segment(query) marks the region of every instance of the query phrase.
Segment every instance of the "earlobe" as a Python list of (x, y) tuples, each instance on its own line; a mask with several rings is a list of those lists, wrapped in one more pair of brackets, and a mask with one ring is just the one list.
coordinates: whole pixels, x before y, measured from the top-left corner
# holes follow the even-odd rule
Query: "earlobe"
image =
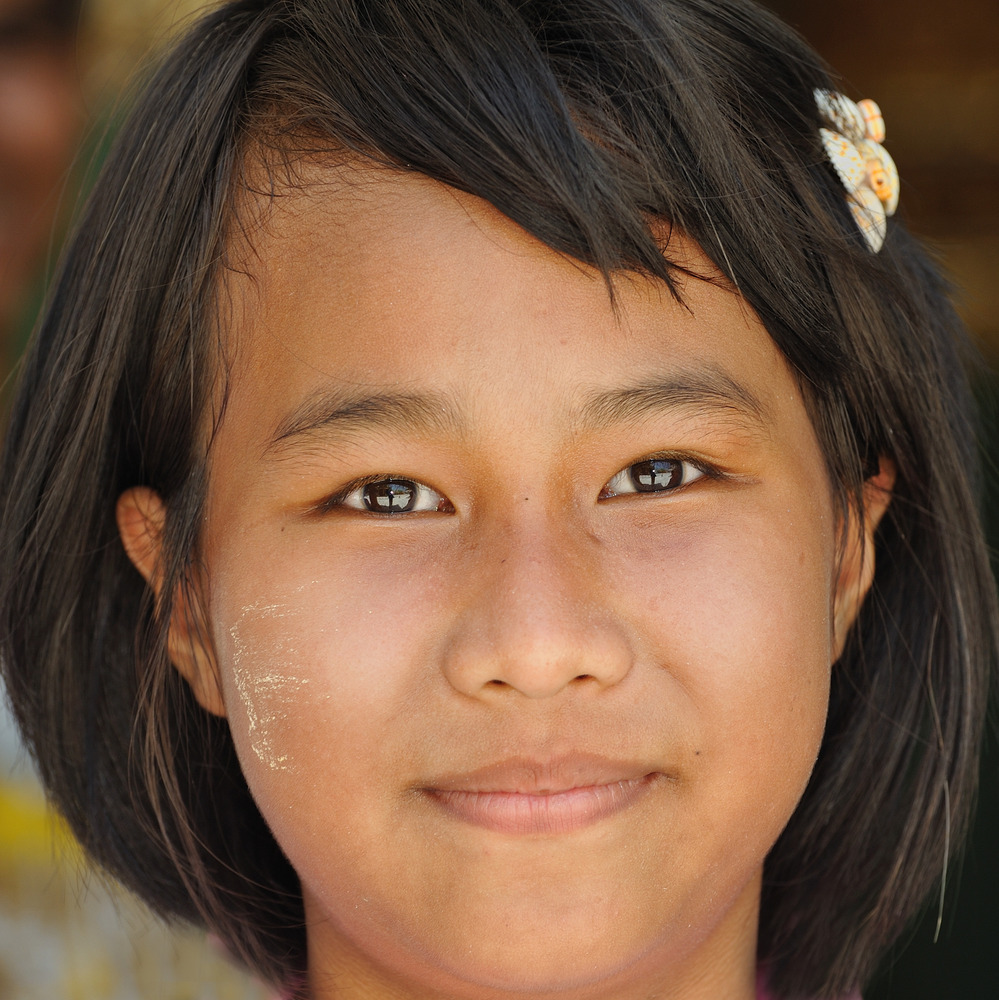
[[(173, 596), (168, 642), (168, 654), (173, 665), (186, 680), (200, 705), (213, 714), (224, 717), (226, 713), (215, 656), (207, 636), (203, 613), (195, 593), (179, 585)], [(161, 595), (162, 581), (161, 561), (166, 509), (160, 496), (149, 487), (133, 487), (120, 495), (116, 509), (116, 518), (120, 537), (128, 557), (159, 599)]]
[(891, 501), (896, 477), (896, 468), (891, 460), (882, 455), (877, 474), (867, 479), (864, 485), (864, 509), (862, 519), (857, 511), (852, 511), (845, 529), (847, 533), (836, 583), (833, 613), (833, 662), (840, 657), (848, 634), (873, 583), (875, 568), (875, 552), (874, 541), (876, 530)]

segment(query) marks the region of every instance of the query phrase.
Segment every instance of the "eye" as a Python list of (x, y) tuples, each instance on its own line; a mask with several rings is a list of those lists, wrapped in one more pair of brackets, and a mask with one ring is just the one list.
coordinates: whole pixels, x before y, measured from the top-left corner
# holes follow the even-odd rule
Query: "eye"
[(600, 493), (600, 499), (606, 499), (623, 494), (644, 493), (660, 493), (673, 491), (702, 477), (705, 473), (691, 462), (673, 458), (652, 458), (635, 463), (613, 476)]
[(366, 512), (385, 515), (426, 512), (452, 513), (454, 509), (452, 504), (438, 492), (419, 482), (405, 478), (385, 477), (358, 483), (334, 497), (323, 506), (327, 508), (340, 507)]

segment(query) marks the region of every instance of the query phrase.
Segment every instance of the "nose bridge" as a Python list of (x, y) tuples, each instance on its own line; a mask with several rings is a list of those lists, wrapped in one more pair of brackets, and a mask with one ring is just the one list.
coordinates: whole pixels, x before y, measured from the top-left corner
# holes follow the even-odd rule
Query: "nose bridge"
[(513, 690), (532, 698), (551, 697), (571, 684), (606, 687), (620, 681), (630, 668), (631, 652), (624, 625), (611, 614), (600, 573), (598, 545), (570, 518), (554, 517), (523, 502), (518, 513), (493, 526), (472, 550), (467, 578), (475, 581), (447, 644), (443, 670), (452, 686), (466, 694), (479, 695), (498, 689)]

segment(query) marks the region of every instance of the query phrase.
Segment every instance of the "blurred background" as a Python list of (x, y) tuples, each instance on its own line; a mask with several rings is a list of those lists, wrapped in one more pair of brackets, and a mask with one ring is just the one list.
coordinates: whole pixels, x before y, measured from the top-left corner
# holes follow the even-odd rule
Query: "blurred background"
[[(0, 0), (0, 382), (5, 382), (25, 344), (44, 297), (45, 284), (70, 217), (98, 162), (122, 93), (154, 54), (201, 4), (188, 0)], [(48, 811), (0, 694), (0, 1000), (265, 1000), (270, 993), (234, 967), (200, 934), (184, 928), (167, 929), (140, 904), (88, 870), (70, 834)]]
[[(884, 109), (888, 131), (886, 145), (900, 166), (903, 182), (901, 211), (910, 227), (935, 247), (956, 285), (961, 308), (988, 362), (977, 377), (983, 410), (983, 451), (989, 471), (987, 518), (993, 549), (999, 542), (999, 475), (994, 457), (999, 436), (999, 389), (993, 372), (999, 368), (999, 0), (824, 0), (764, 0), (836, 67), (851, 98), (874, 97)], [(88, 183), (88, 164), (99, 159), (107, 127), (124, 89), (158, 48), (204, 4), (198, 0), (0, 0), (0, 370), (11, 372), (43, 299), (45, 283), (74, 204)], [(87, 871), (68, 833), (48, 813), (8, 717), (0, 704), (0, 1000), (229, 1000), (264, 1000), (267, 991), (231, 967), (202, 936), (189, 930), (165, 928), (140, 905)], [(950, 881), (940, 939), (934, 944), (936, 908), (908, 932), (866, 995), (866, 1000), (995, 1000), (999, 995), (999, 753), (993, 737), (983, 760), (980, 811), (970, 844)]]

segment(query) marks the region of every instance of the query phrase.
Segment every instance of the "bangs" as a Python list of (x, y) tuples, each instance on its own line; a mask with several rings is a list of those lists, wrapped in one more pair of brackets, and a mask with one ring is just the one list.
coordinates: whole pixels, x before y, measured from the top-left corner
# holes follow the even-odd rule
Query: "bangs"
[(337, 4), (320, 15), (304, 10), (282, 23), (257, 61), (243, 123), (244, 132), (293, 153), (301, 148), (315, 153), (318, 136), (372, 161), (422, 174), (482, 198), (548, 246), (609, 274), (628, 269), (661, 278), (676, 295), (667, 236), (674, 227), (693, 239), (757, 310), (779, 342), (791, 341), (790, 361), (808, 371), (808, 344), (793, 335), (805, 316), (811, 335), (829, 311), (810, 299), (818, 264), (829, 252), (866, 257), (819, 147), (813, 89), (830, 83), (819, 61), (789, 29), (762, 12), (737, 4), (659, 6), (646, 3), (500, 3), (397, 0), (379, 4)]

